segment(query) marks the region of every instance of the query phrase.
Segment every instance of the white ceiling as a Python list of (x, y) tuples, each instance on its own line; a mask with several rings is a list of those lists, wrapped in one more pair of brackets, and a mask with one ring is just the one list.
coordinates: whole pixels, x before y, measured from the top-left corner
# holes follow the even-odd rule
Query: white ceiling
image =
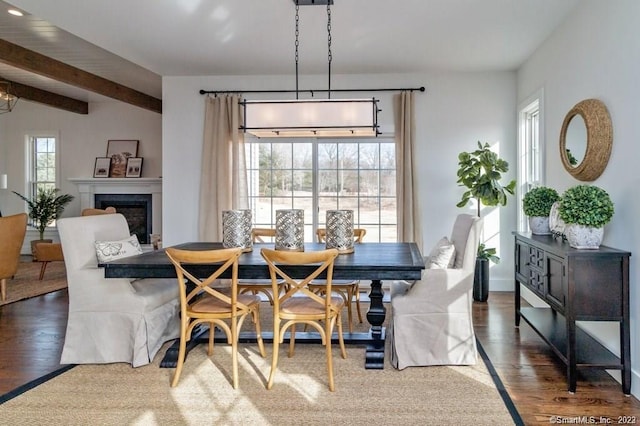
[[(77, 0), (11, 0), (0, 3), (6, 11), (10, 4), (28, 13), (27, 17), (17, 18), (0, 11), (0, 38), (46, 55), (157, 97), (161, 95), (161, 76), (294, 74), (295, 5), (292, 0)], [(517, 69), (571, 12), (580, 0), (335, 0), (332, 8), (332, 73), (413, 73), (431, 70), (484, 71)], [(300, 6), (300, 26), (299, 68), (301, 74), (324, 74), (327, 69), (327, 15), (325, 6)], [(54, 91), (48, 85), (55, 84), (40, 77), (19, 77), (2, 64), (0, 74), (10, 79), (63, 94), (73, 89), (62, 84)]]

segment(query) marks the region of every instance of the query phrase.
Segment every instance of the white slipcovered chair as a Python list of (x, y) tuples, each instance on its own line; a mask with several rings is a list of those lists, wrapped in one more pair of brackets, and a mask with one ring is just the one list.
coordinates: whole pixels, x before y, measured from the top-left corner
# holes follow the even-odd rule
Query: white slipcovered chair
[(455, 247), (455, 259), (452, 267), (425, 269), (421, 278), (412, 284), (405, 281), (392, 282), (391, 295), (392, 317), (390, 325), (391, 355), (391, 364), (400, 370), (410, 366), (447, 365), (468, 365), (475, 364), (477, 359), (477, 350), (472, 318), (472, 296), (475, 265), (479, 236), (482, 220), (476, 217), (468, 214), (460, 214), (456, 218), (450, 240)]
[(115, 241), (128, 238), (130, 234), (126, 219), (120, 214), (101, 215), (58, 219), (57, 223), (66, 266), (69, 297), (69, 312), (65, 340), (61, 358), (61, 364), (73, 364), (126, 362), (135, 367), (150, 363), (164, 342), (179, 337), (179, 292), (175, 279), (104, 279), (104, 269), (97, 266), (95, 241)]

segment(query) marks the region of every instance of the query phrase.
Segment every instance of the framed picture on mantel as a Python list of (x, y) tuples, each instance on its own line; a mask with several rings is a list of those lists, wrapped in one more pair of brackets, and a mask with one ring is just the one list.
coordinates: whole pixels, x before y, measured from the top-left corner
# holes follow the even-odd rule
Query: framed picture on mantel
[(139, 140), (108, 140), (107, 157), (111, 158), (110, 177), (115, 178), (122, 178), (126, 177), (127, 167), (127, 160), (131, 157), (137, 157)]
[(95, 178), (108, 178), (110, 169), (111, 162), (111, 158), (107, 157), (97, 157), (95, 161), (94, 171), (93, 176)]
[(127, 159), (126, 177), (129, 178), (134, 177), (132, 178), (137, 178), (141, 177), (141, 173), (142, 165), (143, 158), (139, 157), (131, 157)]

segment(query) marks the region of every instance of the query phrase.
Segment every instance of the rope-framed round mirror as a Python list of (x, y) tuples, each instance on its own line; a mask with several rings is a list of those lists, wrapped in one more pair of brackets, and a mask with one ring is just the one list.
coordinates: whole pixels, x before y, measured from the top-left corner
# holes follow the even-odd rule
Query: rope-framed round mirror
[(598, 178), (606, 167), (610, 156), (612, 145), (612, 126), (610, 116), (604, 103), (596, 99), (586, 99), (576, 104), (567, 114), (562, 125), (559, 144), (561, 160), (566, 170), (575, 178), (582, 181), (592, 181)]

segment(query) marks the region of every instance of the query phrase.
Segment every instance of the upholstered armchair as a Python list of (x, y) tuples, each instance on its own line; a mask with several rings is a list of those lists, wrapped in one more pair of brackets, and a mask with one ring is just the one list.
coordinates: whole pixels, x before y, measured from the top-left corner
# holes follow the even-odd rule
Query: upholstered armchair
[(455, 248), (453, 266), (444, 265), (439, 267), (425, 269), (420, 280), (410, 283), (403, 281), (392, 282), (391, 297), (392, 318), (390, 323), (391, 361), (393, 366), (400, 369), (412, 366), (445, 365), (468, 365), (476, 363), (477, 351), (472, 319), (472, 294), (476, 255), (481, 224), (481, 219), (467, 214), (460, 214), (456, 218), (450, 240)]
[(20, 255), (20, 251), (25, 237), (27, 222), (27, 214), (22, 213), (10, 216), (0, 217), (0, 296), (3, 302), (6, 300), (6, 289), (7, 279), (11, 278), (16, 274), (18, 267)]
[(65, 339), (61, 360), (61, 364), (103, 363), (126, 362), (135, 367), (150, 363), (164, 342), (179, 337), (179, 293), (175, 279), (105, 279), (103, 268), (98, 268), (95, 241), (116, 241), (130, 238), (130, 232), (124, 216), (120, 214), (99, 215), (59, 219), (57, 224), (62, 245), (67, 273), (69, 300), (69, 313)]

